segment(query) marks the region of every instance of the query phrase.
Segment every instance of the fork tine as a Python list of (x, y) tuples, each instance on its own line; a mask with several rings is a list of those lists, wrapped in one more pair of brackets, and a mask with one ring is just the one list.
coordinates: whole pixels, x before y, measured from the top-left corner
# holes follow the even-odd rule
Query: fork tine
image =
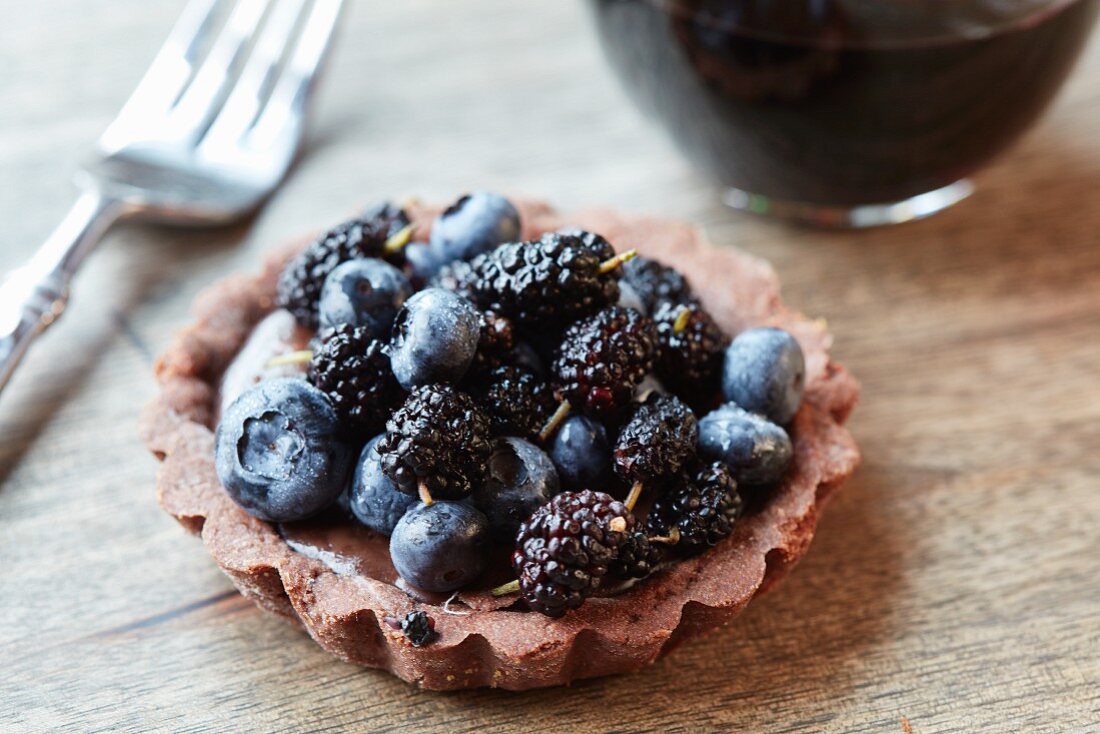
[(198, 139), (202, 135), (220, 106), (229, 85), (236, 79), (246, 59), (249, 45), (262, 23), (270, 5), (269, 0), (239, 0), (209, 53), (196, 72), (193, 80), (183, 92), (178, 102), (169, 115), (169, 135), (182, 139)]
[(250, 133), (250, 145), (257, 150), (285, 148), (288, 155), (294, 151), (300, 138), (305, 111), (318, 71), (324, 62), (344, 5), (343, 0), (314, 0), (313, 6), (301, 32), (296, 47)]
[(133, 130), (147, 127), (151, 118), (165, 115), (174, 103), (190, 79), (200, 51), (214, 29), (217, 15), (216, 10), (223, 0), (190, 0), (148, 69), (126, 103), (101, 137), (100, 147), (108, 151), (116, 149), (131, 139)]
[(265, 97), (269, 94), (275, 82), (277, 69), (299, 24), (307, 0), (275, 0), (275, 6), (240, 76), (202, 142), (203, 147), (236, 145), (244, 133), (255, 121)]

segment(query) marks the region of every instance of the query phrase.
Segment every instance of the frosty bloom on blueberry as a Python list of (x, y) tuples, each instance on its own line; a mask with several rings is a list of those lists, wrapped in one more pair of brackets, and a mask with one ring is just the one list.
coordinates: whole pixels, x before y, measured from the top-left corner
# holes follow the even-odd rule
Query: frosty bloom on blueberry
[(507, 437), (495, 440), (489, 462), (488, 479), (473, 493), (474, 504), (486, 514), (492, 532), (497, 539), (506, 543), (513, 541), (522, 522), (561, 490), (556, 469), (548, 456), (532, 443), (518, 438)]
[(407, 277), (398, 269), (386, 262), (371, 257), (345, 262), (334, 269), (325, 280), (321, 290), (319, 308), (319, 320), (321, 327), (335, 327), (345, 324), (355, 327), (366, 327), (373, 338), (388, 340), (397, 311), (413, 291)]
[(564, 489), (574, 491), (593, 486), (597, 487), (608, 486), (612, 478), (611, 450), (605, 427), (597, 421), (582, 415), (575, 415), (568, 418), (561, 424), (554, 437), (550, 454)]
[(399, 383), (409, 391), (418, 386), (436, 383), (457, 383), (466, 373), (475, 355), (480, 335), (481, 320), (477, 310), (466, 300), (446, 290), (430, 288), (419, 292), (407, 300), (395, 319), (389, 350), (393, 371)]
[(397, 524), (390, 539), (390, 554), (395, 567), (403, 579), (418, 589), (434, 592), (450, 592), (463, 587), (476, 579), (485, 568), (489, 543), (489, 524), (483, 513), (467, 504), (459, 502), (440, 501), (429, 505), (420, 505), (407, 512)]
[(312, 516), (332, 503), (344, 489), (351, 457), (350, 449), (339, 439), (339, 425), (336, 411), (323, 393), (300, 379), (283, 378), (263, 382), (234, 401), (220, 421), (216, 438), (216, 466), (219, 479), (234, 500), (251, 514), (261, 519), (276, 522), (299, 520)]
[(456, 260), (468, 260), (501, 244), (516, 241), (520, 234), (520, 216), (513, 204), (502, 196), (489, 192), (474, 192), (460, 198), (443, 212), (434, 222), (431, 231), (430, 245), (443, 263)]
[(798, 343), (788, 332), (774, 328), (756, 328), (741, 333), (731, 342), (726, 352), (723, 376), (723, 391), (726, 399), (750, 412), (759, 414), (778, 425), (786, 425), (794, 416), (801, 402), (805, 386), (805, 365), (803, 353)]
[(357, 520), (370, 529), (383, 535), (390, 535), (399, 521), (410, 508), (416, 504), (416, 498), (399, 490), (390, 478), (383, 472), (377, 446), (383, 436), (379, 435), (370, 440), (363, 449), (357, 463), (349, 494), (349, 509)]
[(699, 423), (699, 449), (704, 456), (719, 461), (725, 462), (737, 481), (747, 485), (764, 485), (773, 484), (781, 480), (792, 459), (793, 449), (789, 436), (783, 428), (758, 415), (750, 413), (737, 405), (729, 403), (706, 415)]

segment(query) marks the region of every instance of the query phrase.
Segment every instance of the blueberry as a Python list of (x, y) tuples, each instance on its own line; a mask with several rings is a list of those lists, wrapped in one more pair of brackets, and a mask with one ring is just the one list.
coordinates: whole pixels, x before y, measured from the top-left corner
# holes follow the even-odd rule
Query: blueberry
[(406, 261), (406, 272), (411, 283), (418, 289), (424, 287), (436, 274), (445, 262), (441, 256), (428, 243), (420, 242), (411, 242), (403, 249)]
[(798, 410), (803, 395), (805, 379), (805, 365), (803, 353), (797, 341), (786, 331), (775, 328), (754, 328), (739, 334), (726, 350), (722, 384), (725, 398), (750, 412), (759, 414), (780, 425), (787, 425)]
[(401, 518), (411, 506), (416, 505), (416, 498), (400, 491), (397, 487), (381, 470), (380, 457), (375, 447), (383, 436), (377, 436), (366, 444), (357, 463), (348, 498), (351, 512), (363, 525), (383, 535), (390, 535)]
[(367, 327), (372, 337), (384, 340), (388, 339), (397, 310), (412, 293), (411, 284), (402, 272), (386, 262), (373, 258), (350, 260), (338, 266), (326, 279), (322, 288), (319, 306), (319, 319), (322, 327), (333, 327), (345, 323), (355, 327)]
[(514, 542), (519, 527), (536, 509), (550, 500), (560, 489), (558, 475), (549, 457), (539, 448), (525, 440), (512, 437), (506, 437), (495, 440), (492, 454), (488, 464), (489, 478), (473, 495), (475, 504), (486, 514), (493, 536), (499, 541)]
[(390, 555), (397, 572), (408, 584), (425, 591), (446, 593), (459, 589), (476, 579), (484, 570), (490, 541), (488, 521), (483, 513), (466, 503), (446, 501), (437, 501), (430, 505), (421, 504), (409, 510), (397, 524), (390, 539)]
[(231, 404), (220, 420), (216, 435), (215, 461), (218, 477), (233, 500), (254, 517), (273, 522), (285, 522), (305, 519), (333, 503), (344, 489), (352, 457), (352, 451), (336, 437), (340, 428), (335, 410), (325, 394), (305, 381), (297, 378), (279, 378), (262, 382), (244, 393)]
[(410, 391), (417, 386), (438, 383), (457, 383), (465, 374), (475, 354), (480, 334), (480, 316), (475, 307), (466, 300), (448, 291), (437, 288), (427, 288), (408, 299), (396, 317), (390, 349), (391, 365), (395, 376), (402, 387)]
[(463, 196), (437, 217), (432, 226), (430, 239), (433, 250), (446, 261), (458, 259), (468, 260), (503, 243), (517, 241), (521, 233), (519, 212), (507, 199), (497, 194), (486, 192), (475, 192)]
[(699, 452), (706, 458), (726, 462), (737, 483), (748, 485), (765, 485), (777, 483), (782, 479), (792, 460), (793, 450), (790, 438), (784, 429), (761, 416), (751, 413), (732, 403), (727, 403), (703, 417), (699, 423)]
[(556, 468), (563, 489), (573, 491), (587, 489), (604, 490), (611, 480), (611, 449), (604, 426), (585, 415), (572, 415), (563, 421), (554, 437), (550, 452), (551, 458)]

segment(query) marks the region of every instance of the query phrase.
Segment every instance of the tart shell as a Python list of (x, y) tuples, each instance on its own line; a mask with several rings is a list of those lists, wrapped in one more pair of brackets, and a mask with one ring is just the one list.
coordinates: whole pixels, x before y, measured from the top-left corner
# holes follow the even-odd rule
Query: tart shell
[[(394, 585), (370, 578), (338, 574), (322, 563), (293, 551), (271, 524), (253, 518), (237, 507), (220, 485), (214, 469), (214, 429), (222, 375), (257, 323), (274, 309), (275, 283), (284, 264), (308, 242), (301, 240), (271, 254), (259, 274), (232, 276), (212, 286), (195, 301), (193, 324), (179, 333), (154, 368), (161, 390), (141, 416), (142, 439), (162, 463), (157, 482), (160, 504), (189, 531), (200, 536), (209, 553), (241, 593), (263, 608), (305, 629), (321, 647), (349, 662), (384, 669), (423, 688), (441, 690), (490, 686), (518, 690), (565, 684), (575, 680), (637, 670), (663, 656), (687, 640), (732, 620), (755, 596), (773, 587), (807, 551), (822, 507), (858, 464), (858, 448), (843, 425), (858, 399), (858, 384), (844, 368), (828, 359), (831, 338), (824, 324), (789, 310), (780, 301), (777, 277), (767, 263), (733, 248), (711, 246), (698, 229), (676, 221), (623, 215), (607, 210), (586, 210), (562, 216), (540, 202), (519, 201), (526, 239), (563, 227), (577, 226), (601, 233), (620, 250), (635, 247), (640, 253), (673, 264), (684, 273), (719, 323), (732, 334), (753, 325), (777, 325), (793, 333), (806, 353), (807, 395), (791, 429), (796, 461), (786, 481), (769, 496), (762, 509), (739, 520), (734, 533), (704, 555), (681, 561), (616, 596), (592, 599), (557, 621), (536, 613), (506, 609), (472, 611), (419, 603)], [(388, 615), (400, 616), (421, 608), (433, 618), (439, 638), (431, 644), (417, 649), (382, 620)], [(418, 240), (425, 238), (438, 207), (410, 206)]]

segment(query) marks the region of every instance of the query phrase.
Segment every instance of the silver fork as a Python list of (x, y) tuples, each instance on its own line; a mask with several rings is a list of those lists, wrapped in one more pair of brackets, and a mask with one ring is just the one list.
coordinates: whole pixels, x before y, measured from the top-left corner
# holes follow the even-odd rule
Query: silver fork
[(221, 25), (225, 0), (191, 0), (130, 99), (99, 140), (93, 157), (76, 178), (82, 192), (71, 210), (26, 265), (11, 272), (0, 286), (0, 392), (34, 339), (59, 317), (66, 305), (72, 276), (110, 227), (122, 218), (138, 217), (196, 226), (218, 226), (236, 221), (259, 207), (283, 179), (302, 141), (306, 108), (341, 12), (342, 0), (238, 0)]

